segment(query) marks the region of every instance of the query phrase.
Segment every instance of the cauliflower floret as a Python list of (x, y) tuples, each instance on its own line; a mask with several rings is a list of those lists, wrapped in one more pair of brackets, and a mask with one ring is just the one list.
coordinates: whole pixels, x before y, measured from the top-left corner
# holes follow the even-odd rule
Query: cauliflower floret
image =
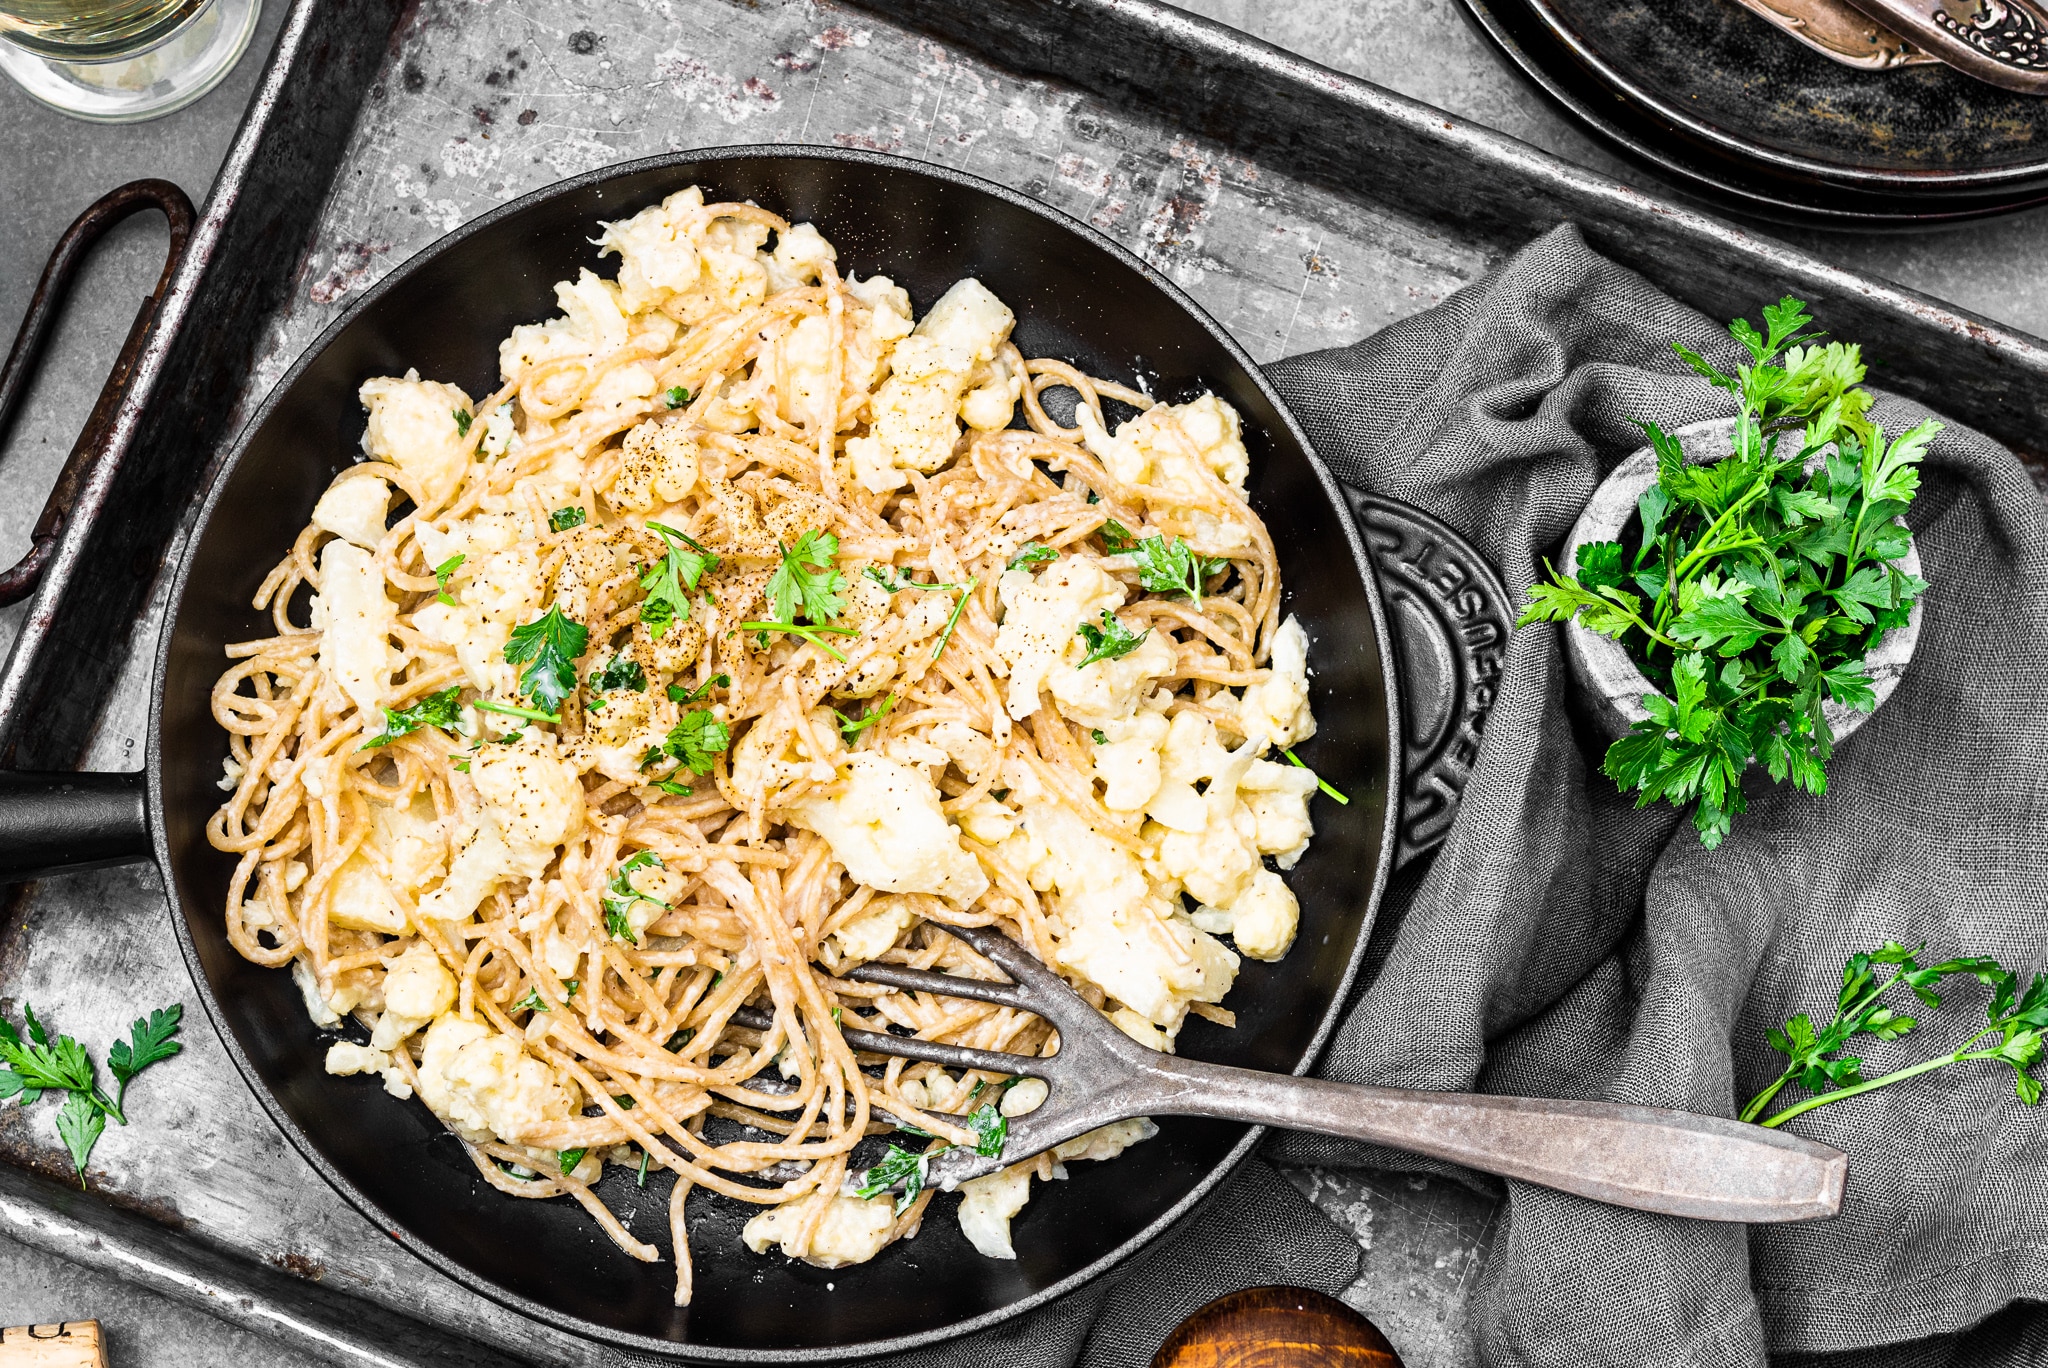
[(563, 357), (591, 358), (615, 351), (627, 342), (631, 329), (626, 310), (621, 308), (620, 287), (586, 269), (579, 270), (577, 280), (557, 282), (554, 293), (562, 315), (545, 323), (517, 325), (499, 348), (501, 375), (507, 382), (519, 381), (530, 368)]
[(1102, 727), (1107, 740), (1093, 749), (1093, 773), (1105, 786), (1103, 805), (1116, 813), (1141, 811), (1158, 791), (1162, 774), (1159, 750), (1169, 732), (1169, 721), (1158, 712), (1143, 711), (1126, 720), (1113, 722)]
[(383, 572), (369, 552), (347, 541), (335, 540), (323, 547), (320, 559), (321, 584), (315, 605), (315, 622), (324, 628), (319, 654), (322, 667), (348, 697), (368, 725), (382, 719), (378, 708), (394, 667), (394, 652), (388, 640), (397, 618), (397, 605), (387, 596)]
[(701, 262), (688, 230), (703, 205), (702, 189), (692, 186), (622, 221), (605, 223), (598, 244), (601, 256), (616, 253), (621, 259), (617, 277), (623, 305), (634, 312), (649, 310), (670, 294), (694, 288), (701, 273)]
[(855, 880), (886, 892), (935, 894), (966, 907), (988, 890), (988, 880), (975, 858), (961, 847), (958, 830), (949, 823), (940, 807), (940, 794), (926, 773), (871, 751), (853, 753), (846, 763), (846, 779), (826, 789), (810, 791), (788, 810), (791, 822), (825, 837), (835, 857)]
[(441, 884), (418, 901), (417, 912), (420, 917), (453, 922), (468, 918), (500, 881), (518, 872), (514, 856), (495, 823), (487, 816), (467, 826), (458, 839), (458, 852)]
[(583, 790), (575, 770), (553, 754), (551, 742), (532, 737), (517, 747), (487, 747), (472, 764), (471, 777), (488, 813), (500, 829), (516, 870), (531, 878), (543, 872), (566, 840), (582, 828), (585, 810)]
[(1315, 829), (1309, 814), (1309, 800), (1317, 788), (1315, 775), (1307, 769), (1255, 759), (1240, 782), (1240, 794), (1256, 825), (1255, 845), (1261, 855), (1273, 855), (1282, 869), (1292, 869), (1305, 851)]
[(1175, 653), (1163, 635), (1148, 630), (1139, 645), (1124, 656), (1078, 665), (1088, 654), (1086, 643), (1077, 636), (1069, 640), (1061, 666), (1049, 672), (1045, 682), (1060, 713), (1086, 727), (1101, 729), (1133, 717), (1152, 680), (1171, 672), (1176, 664)]
[(1026, 569), (1006, 571), (999, 582), (999, 597), (1004, 613), (994, 646), (1009, 668), (1008, 711), (1013, 720), (1022, 720), (1038, 709), (1040, 688), (1077, 638), (1078, 627), (1124, 605), (1125, 587), (1106, 572), (1098, 560), (1083, 556), (1064, 556), (1036, 578)]
[[(765, 1210), (747, 1221), (741, 1236), (750, 1249), (759, 1255), (778, 1243), (785, 1255), (822, 1268), (836, 1268), (868, 1261), (880, 1252), (894, 1223), (892, 1201), (886, 1196), (868, 1200), (823, 1191), (804, 1199)], [(797, 1243), (819, 1202), (827, 1205), (806, 1249)]]
[(837, 775), (839, 760), (846, 748), (837, 721), (828, 708), (817, 708), (808, 713), (808, 728), (781, 729), (757, 721), (733, 748), (732, 774), (734, 787), (747, 796), (762, 795), (772, 803), (780, 789), (800, 779), (829, 784)]
[(339, 475), (316, 504), (311, 518), (314, 525), (361, 547), (374, 551), (385, 534), (391, 488), (381, 477), (364, 472), (367, 467), (353, 467)]
[(1299, 903), (1278, 874), (1260, 868), (1227, 910), (1205, 906), (1198, 908), (1193, 920), (1207, 932), (1232, 935), (1239, 951), (1252, 958), (1271, 962), (1283, 958), (1294, 940), (1299, 920)]
[(1133, 1145), (1152, 1138), (1158, 1134), (1158, 1126), (1148, 1117), (1138, 1117), (1119, 1121), (1061, 1143), (1051, 1151), (1057, 1161), (1080, 1160), (1105, 1161), (1116, 1158)]
[(338, 1041), (329, 1046), (323, 1065), (327, 1074), (335, 1076), (347, 1076), (365, 1073), (379, 1073), (391, 1066), (391, 1059), (388, 1052), (346, 1041)]
[(681, 499), (695, 485), (699, 470), (698, 444), (678, 417), (670, 417), (645, 421), (629, 431), (621, 447), (621, 466), (608, 496), (615, 507), (640, 514)]
[(777, 245), (766, 263), (771, 291), (816, 284), (821, 277), (823, 265), (837, 261), (837, 251), (810, 222), (796, 224), (778, 235)]
[(832, 938), (843, 962), (865, 962), (877, 958), (890, 949), (915, 919), (909, 906), (900, 898), (878, 898), (858, 916), (835, 931)]
[(1315, 734), (1316, 724), (1309, 706), (1307, 676), (1307, 637), (1296, 618), (1290, 615), (1274, 635), (1268, 669), (1261, 680), (1246, 687), (1235, 709), (1238, 731), (1247, 738), (1261, 738), (1278, 748), (1290, 747)]
[(426, 1023), (448, 1011), (454, 1004), (457, 992), (456, 980), (430, 945), (415, 940), (389, 968), (384, 982), (385, 1010)]
[(1169, 1033), (1177, 1030), (1191, 1001), (1219, 1002), (1233, 983), (1238, 960), (1227, 948), (1189, 923), (1152, 889), (1137, 858), (1095, 831), (1066, 808), (1053, 803), (1028, 802), (1024, 820), (1047, 852), (1043, 860), (1058, 895), (1056, 906), (1064, 931), (1055, 950), (1058, 967), (1098, 986), (1110, 996)]
[(420, 792), (409, 806), (403, 808), (373, 801), (370, 805), (372, 841), (387, 859), (390, 885), (414, 894), (441, 874), (446, 852), (444, 829), (429, 795)]
[(1210, 393), (1188, 404), (1160, 404), (1119, 425), (1113, 436), (1106, 432), (1093, 410), (1083, 404), (1075, 414), (1086, 445), (1121, 483), (1146, 487), (1145, 503), (1186, 526), (1186, 540), (1195, 549), (1210, 556), (1239, 552), (1249, 544), (1250, 529), (1241, 522), (1205, 510), (1215, 480), (1243, 497), (1249, 464), (1236, 411)]
[(343, 862), (328, 886), (328, 916), (338, 927), (399, 935), (406, 929), (407, 921), (387, 881), (359, 851)]
[(474, 1142), (496, 1138), (516, 1143), (534, 1129), (571, 1116), (576, 1098), (552, 1067), (525, 1054), (519, 1041), (481, 1023), (445, 1014), (429, 1026), (418, 1071), (420, 1095), (432, 1111), (464, 1138)]
[(962, 1184), (957, 1218), (962, 1232), (980, 1253), (989, 1258), (1012, 1259), (1016, 1257), (1011, 1241), (1010, 1222), (1028, 1202), (1034, 1162), (1028, 1161)]
[[(872, 399), (872, 432), (859, 451), (848, 445), (861, 483), (878, 492), (902, 485), (902, 470), (935, 471), (949, 459), (960, 434), (959, 414), (974, 374), (992, 361), (1014, 324), (1014, 313), (977, 280), (968, 277), (950, 288), (908, 337), (897, 343), (891, 356), (892, 374)], [(1010, 382), (1006, 371), (998, 384), (1006, 392)]]
[(677, 720), (678, 706), (668, 698), (643, 691), (615, 690), (599, 695), (604, 708), (592, 712), (587, 720), (583, 748), (601, 773), (620, 782), (639, 784), (649, 782), (649, 774), (641, 766), (650, 749), (660, 749)]
[(393, 464), (421, 494), (422, 507), (431, 509), (446, 502), (462, 479), (474, 444), (464, 432), (455, 415), (469, 413), (472, 401), (459, 387), (420, 379), (410, 370), (405, 378), (379, 377), (364, 382), (357, 393), (369, 413), (361, 445), (371, 458)]

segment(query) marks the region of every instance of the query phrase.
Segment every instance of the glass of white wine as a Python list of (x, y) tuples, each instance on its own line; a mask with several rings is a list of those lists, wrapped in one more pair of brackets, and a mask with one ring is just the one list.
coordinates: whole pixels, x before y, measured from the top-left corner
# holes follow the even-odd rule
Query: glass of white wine
[(130, 122), (161, 116), (196, 100), (221, 80), (242, 55), (255, 28), (261, 0), (0, 0), (0, 68), (37, 100), (77, 117), (102, 122)]

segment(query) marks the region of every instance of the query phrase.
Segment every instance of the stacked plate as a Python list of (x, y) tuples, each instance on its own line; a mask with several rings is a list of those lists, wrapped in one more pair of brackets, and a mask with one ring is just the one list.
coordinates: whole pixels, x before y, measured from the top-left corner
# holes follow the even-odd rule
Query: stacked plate
[[(1785, 221), (1911, 227), (1981, 217), (2048, 201), (2048, 98), (2008, 90), (1964, 74), (1837, 3), (1788, 0), (1462, 0), (1478, 25), (1530, 79), (1585, 126), (1623, 153), (1722, 205)], [(1929, 0), (1937, 20), (1953, 12), (1958, 32), (1981, 33), (1993, 47), (2008, 43), (2004, 30), (2028, 23), (2026, 9), (1996, 0)], [(1840, 55), (1825, 56), (1816, 43), (1831, 43)]]

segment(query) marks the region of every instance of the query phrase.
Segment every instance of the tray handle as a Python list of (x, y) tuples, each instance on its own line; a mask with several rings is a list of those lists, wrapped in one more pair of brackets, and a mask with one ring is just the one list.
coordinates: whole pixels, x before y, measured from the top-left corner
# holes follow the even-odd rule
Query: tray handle
[(45, 266), (0, 375), (0, 449), (4, 444), (77, 270), (89, 251), (111, 227), (139, 212), (153, 208), (163, 213), (171, 231), (165, 263), (154, 290), (142, 301), (127, 338), (32, 530), (30, 548), (17, 563), (0, 574), (0, 607), (21, 601), (37, 588), (84, 485), (107, 453), (106, 438), (123, 403), (166, 289), (190, 241), (196, 212), (184, 191), (167, 180), (148, 178), (123, 184), (88, 207), (65, 231)]

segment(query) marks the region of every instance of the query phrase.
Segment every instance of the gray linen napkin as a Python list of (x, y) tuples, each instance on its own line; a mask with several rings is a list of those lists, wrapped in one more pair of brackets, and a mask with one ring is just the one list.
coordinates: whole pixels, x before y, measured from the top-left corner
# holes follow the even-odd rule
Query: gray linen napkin
[[(1930, 582), (1919, 654), (1888, 706), (1837, 752), (1821, 799), (1753, 781), (1732, 836), (1710, 853), (1668, 807), (1637, 811), (1597, 769), (1602, 743), (1574, 723), (1557, 626), (1517, 632), (1459, 817), (1427, 871), (1391, 888), (1369, 958), (1368, 983), (1318, 1071), (1354, 1083), (1640, 1102), (1726, 1116), (1779, 1070), (1763, 1032), (1793, 1013), (1831, 1008), (1845, 957), (1893, 938), (1982, 954), (2032, 973), (2048, 943), (2048, 863), (2038, 856), (2048, 815), (2048, 529), (2039, 494), (2009, 451), (1953, 424), (1936, 440), (1911, 521)], [(1507, 1217), (1471, 1306), (1480, 1359), (1496, 1365), (1741, 1365), (1783, 1360), (1863, 1365), (2040, 1363), (2048, 1334), (2020, 1302), (2048, 1295), (2048, 1112), (2018, 1105), (2008, 1071), (1986, 1065), (1941, 1072), (1800, 1117), (1790, 1128), (1850, 1152), (1845, 1211), (1830, 1223), (1746, 1228), (1625, 1212), (1522, 1183), (1506, 1183)], [(1425, 507), (1470, 536), (1522, 598), (1606, 471), (1642, 443), (1639, 418), (1671, 426), (1733, 411), (1670, 352), (1677, 339), (1728, 367), (1735, 351), (1723, 328), (1593, 252), (1567, 224), (1438, 306), (1350, 347), (1288, 359), (1268, 372), (1339, 479)], [(1182, 1314), (1222, 1291), (1279, 1280), (1337, 1290), (1349, 1279), (1348, 1238), (1258, 1163), (1183, 1235), (1122, 1276), (997, 1332), (902, 1361), (907, 1365), (1140, 1368)], [(1871, 1074), (1926, 1056), (1980, 1022), (1984, 994), (1972, 984), (1904, 1042), (1859, 1046)], [(1279, 1163), (1448, 1170), (1372, 1146), (1278, 1134), (1266, 1150)], [(1917, 404), (1884, 397), (1875, 414), (1894, 433), (1926, 414)]]

